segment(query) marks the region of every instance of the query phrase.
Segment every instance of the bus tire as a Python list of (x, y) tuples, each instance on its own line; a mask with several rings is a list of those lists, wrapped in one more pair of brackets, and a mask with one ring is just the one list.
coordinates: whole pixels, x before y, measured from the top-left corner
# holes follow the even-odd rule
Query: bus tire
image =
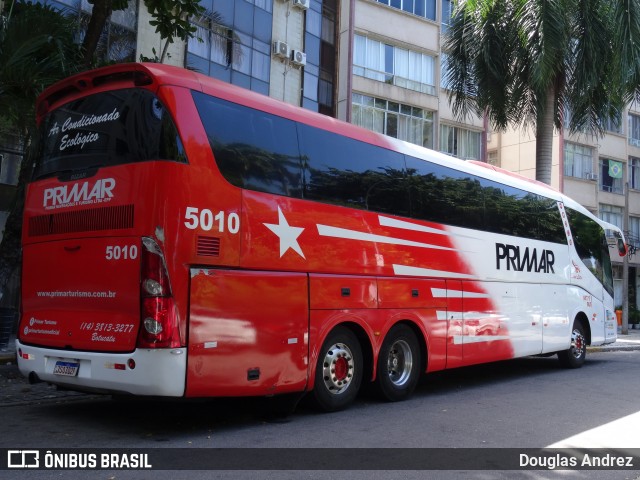
[(363, 358), (360, 344), (354, 333), (346, 327), (336, 327), (327, 337), (320, 350), (316, 366), (315, 381), (313, 392), (313, 399), (316, 406), (322, 411), (329, 412), (341, 410), (349, 406), (357, 396), (363, 377)]
[(421, 356), (417, 337), (412, 329), (408, 325), (398, 324), (391, 328), (384, 340), (378, 356), (376, 385), (381, 397), (385, 400), (394, 402), (404, 400), (412, 394), (418, 382), (420, 375)]
[(561, 365), (566, 368), (579, 368), (584, 364), (586, 357), (586, 338), (583, 325), (576, 319), (573, 324), (571, 338), (571, 344), (569, 349), (558, 352), (558, 358)]

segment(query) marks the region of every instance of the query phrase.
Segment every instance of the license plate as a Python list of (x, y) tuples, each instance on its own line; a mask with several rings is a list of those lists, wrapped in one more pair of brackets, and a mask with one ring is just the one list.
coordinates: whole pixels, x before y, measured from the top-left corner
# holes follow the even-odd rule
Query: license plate
[(53, 374), (63, 376), (76, 376), (78, 372), (79, 368), (79, 362), (57, 361), (55, 364), (53, 371)]

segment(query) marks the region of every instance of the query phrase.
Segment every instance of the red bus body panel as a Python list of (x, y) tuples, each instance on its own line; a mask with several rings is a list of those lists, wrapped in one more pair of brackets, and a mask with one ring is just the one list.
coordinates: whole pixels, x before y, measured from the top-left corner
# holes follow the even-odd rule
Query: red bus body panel
[[(24, 319), (20, 337), (27, 342), (45, 344), (52, 347), (97, 351), (132, 351), (135, 347), (138, 331), (140, 313), (139, 294), (139, 243), (127, 237), (101, 237), (88, 239), (60, 241), (25, 246), (23, 267), (26, 277), (23, 292), (23, 309)], [(132, 244), (135, 257), (120, 261), (111, 261), (104, 258), (107, 246), (117, 246), (129, 254)], [(55, 277), (50, 274), (55, 271)]]
[(191, 303), (189, 329), (189, 368), (187, 376), (187, 396), (207, 396), (269, 395), (303, 390), (306, 386), (308, 369), (308, 276), (302, 273), (256, 272), (215, 269), (193, 269), (191, 283)]

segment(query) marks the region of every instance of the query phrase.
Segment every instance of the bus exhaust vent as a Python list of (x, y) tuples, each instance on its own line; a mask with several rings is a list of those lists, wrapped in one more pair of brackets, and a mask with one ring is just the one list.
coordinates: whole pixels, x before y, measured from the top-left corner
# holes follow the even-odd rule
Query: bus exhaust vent
[(134, 205), (124, 205), (122, 206), (104, 207), (49, 214), (31, 217), (29, 220), (29, 236), (36, 236), (73, 233), (80, 232), (132, 228), (134, 224)]
[(220, 238), (214, 237), (210, 237), (198, 236), (197, 241), (197, 256), (209, 256), (218, 257), (220, 253)]

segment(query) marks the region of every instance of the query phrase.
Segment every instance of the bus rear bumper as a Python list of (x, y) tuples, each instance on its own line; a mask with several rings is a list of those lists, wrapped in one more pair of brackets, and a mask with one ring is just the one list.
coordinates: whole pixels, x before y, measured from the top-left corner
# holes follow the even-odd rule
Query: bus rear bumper
[[(16, 348), (19, 370), (23, 375), (73, 390), (105, 393), (155, 396), (180, 397), (184, 395), (185, 388), (187, 353), (186, 348), (161, 349), (137, 349), (129, 353), (109, 353), (69, 351), (24, 345), (17, 339)], [(64, 374), (54, 373), (55, 364), (65, 365)]]

